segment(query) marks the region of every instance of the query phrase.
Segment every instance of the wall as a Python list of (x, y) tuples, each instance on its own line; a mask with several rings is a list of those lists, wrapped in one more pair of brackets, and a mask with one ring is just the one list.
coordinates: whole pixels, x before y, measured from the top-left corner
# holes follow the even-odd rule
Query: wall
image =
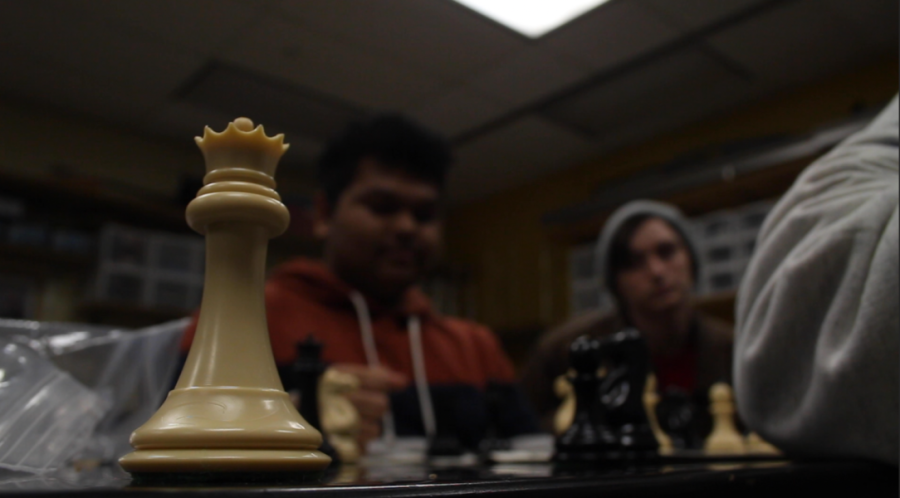
[(801, 133), (822, 124), (848, 116), (855, 107), (883, 105), (898, 91), (898, 63), (892, 58), (851, 73), (840, 75), (751, 104), (728, 114), (688, 126), (640, 145), (627, 148), (528, 184), (452, 210), (448, 219), (446, 232), (448, 265), (465, 271), (467, 276), (460, 305), (471, 317), (493, 327), (507, 343), (526, 342), (541, 330), (565, 320), (568, 314), (567, 250), (575, 243), (584, 241), (585, 231), (568, 232), (542, 226), (541, 218), (545, 213), (584, 201), (602, 183), (670, 160), (679, 155), (710, 144), (777, 133)]

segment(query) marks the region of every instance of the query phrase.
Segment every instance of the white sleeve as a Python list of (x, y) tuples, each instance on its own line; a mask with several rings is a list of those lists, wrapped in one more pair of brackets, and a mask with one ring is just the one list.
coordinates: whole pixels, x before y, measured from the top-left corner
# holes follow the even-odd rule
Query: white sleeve
[(792, 454), (862, 457), (898, 464), (898, 406), (900, 402), (900, 321), (898, 317), (898, 137), (898, 102), (897, 97), (866, 129), (854, 135), (808, 167), (773, 210), (760, 232), (756, 251), (738, 292), (734, 379), (739, 413), (744, 421), (766, 439)]

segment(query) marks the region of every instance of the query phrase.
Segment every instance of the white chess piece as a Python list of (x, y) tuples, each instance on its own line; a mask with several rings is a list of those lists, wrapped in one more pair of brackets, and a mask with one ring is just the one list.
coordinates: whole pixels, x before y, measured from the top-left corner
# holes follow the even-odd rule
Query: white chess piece
[(237, 118), (221, 133), (205, 128), (203, 137), (195, 139), (207, 163), (204, 185), (185, 210), (189, 227), (206, 236), (206, 267), (203, 297), (196, 332), (188, 357), (176, 385), (157, 412), (131, 435), (130, 441), (136, 450), (118, 461), (126, 471), (139, 474), (194, 473), (222, 475), (235, 472), (318, 472), (328, 466), (332, 459), (318, 451), (323, 436), (300, 416), (283, 387), (274, 360), (267, 330), (264, 287), (266, 254), (269, 239), (285, 232), (291, 217), (275, 189), (274, 172), (288, 145), (283, 143), (284, 136), (266, 137), (264, 129), (246, 118)]
[(764, 440), (755, 432), (751, 432), (745, 439), (745, 445), (748, 453), (765, 454), (776, 455), (781, 454), (781, 451), (771, 444)]
[(705, 442), (704, 449), (707, 453), (716, 454), (741, 454), (746, 452), (743, 438), (736, 428), (734, 421), (735, 406), (734, 406), (732, 389), (727, 383), (719, 382), (712, 386), (709, 393), (710, 403), (709, 409), (713, 419), (713, 430)]
[(673, 450), (672, 441), (666, 433), (660, 427), (656, 413), (656, 407), (661, 399), (656, 391), (657, 383), (655, 375), (650, 372), (647, 379), (643, 400), (646, 413), (655, 437), (659, 445), (659, 454), (671, 454)]
[(320, 379), (319, 390), (319, 405), (321, 416), (322, 431), (339, 455), (342, 463), (354, 463), (358, 461), (361, 455), (360, 449), (356, 439), (360, 426), (360, 417), (356, 409), (346, 396), (359, 389), (360, 383), (358, 377), (330, 368), (324, 372)]
[(574, 390), (566, 374), (557, 377), (554, 383), (554, 388), (555, 394), (563, 400), (555, 415), (554, 422), (554, 428), (557, 435), (564, 433), (571, 425), (573, 421), (576, 405), (576, 398)]

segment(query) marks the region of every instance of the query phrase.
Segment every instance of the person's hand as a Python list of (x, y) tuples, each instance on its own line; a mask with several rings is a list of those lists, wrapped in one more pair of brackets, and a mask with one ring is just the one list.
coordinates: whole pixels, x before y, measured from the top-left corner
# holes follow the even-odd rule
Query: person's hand
[(389, 408), (389, 394), (394, 391), (402, 390), (408, 386), (409, 380), (406, 376), (383, 367), (371, 368), (365, 365), (353, 364), (336, 364), (332, 367), (339, 371), (355, 375), (360, 380), (360, 389), (346, 396), (360, 414), (360, 429), (356, 437), (361, 449), (364, 453), (368, 442), (380, 436), (382, 417)]

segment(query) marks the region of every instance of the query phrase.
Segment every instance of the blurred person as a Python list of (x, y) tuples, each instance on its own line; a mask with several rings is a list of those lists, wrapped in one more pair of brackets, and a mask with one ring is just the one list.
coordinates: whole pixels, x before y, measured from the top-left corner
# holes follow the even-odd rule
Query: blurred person
[(598, 240), (596, 252), (596, 269), (603, 285), (614, 298), (617, 306), (611, 311), (596, 310), (580, 315), (541, 338), (525, 368), (522, 381), (526, 391), (537, 411), (544, 430), (551, 431), (554, 414), (560, 403), (553, 390), (554, 380), (569, 369), (568, 349), (573, 340), (583, 334), (603, 338), (629, 326), (640, 331), (648, 345), (660, 393), (679, 394), (695, 408), (696, 419), (690, 430), (697, 434), (685, 445), (695, 447), (710, 429), (710, 421), (706, 412), (708, 389), (717, 381), (730, 381), (733, 329), (726, 323), (705, 315), (694, 307), (693, 292), (699, 271), (695, 245), (684, 217), (676, 207), (655, 201), (637, 200), (622, 206), (607, 221)]
[[(349, 396), (362, 418), (358, 439), (364, 451), (368, 442), (387, 432), (387, 437), (450, 434), (470, 449), (483, 437), (490, 416), (503, 421), (502, 432), (509, 436), (537, 431), (537, 423), (520, 391), (516, 390), (513, 367), (493, 333), (482, 325), (439, 314), (416, 285), (436, 261), (441, 246), (444, 182), (452, 158), (445, 140), (396, 114), (383, 114), (352, 125), (326, 147), (318, 162), (317, 174), (320, 187), (315, 199), (314, 234), (324, 242), (324, 262), (298, 257), (274, 269), (266, 284), (266, 310), (271, 343), (279, 371), (284, 373), (296, 356), (295, 345), (311, 335), (323, 343), (323, 360), (358, 377), (362, 388)], [(489, 383), (499, 388), (507, 400), (500, 413), (487, 414), (484, 391)], [(189, 349), (195, 326), (191, 326), (181, 346), (185, 354)]]
[(735, 354), (735, 389), (738, 410), (744, 421), (759, 434), (788, 453), (799, 455), (863, 457), (898, 465), (898, 405), (900, 401), (900, 324), (898, 307), (898, 103), (897, 96), (871, 124), (810, 165), (771, 212), (758, 235), (757, 247), (738, 294)]

